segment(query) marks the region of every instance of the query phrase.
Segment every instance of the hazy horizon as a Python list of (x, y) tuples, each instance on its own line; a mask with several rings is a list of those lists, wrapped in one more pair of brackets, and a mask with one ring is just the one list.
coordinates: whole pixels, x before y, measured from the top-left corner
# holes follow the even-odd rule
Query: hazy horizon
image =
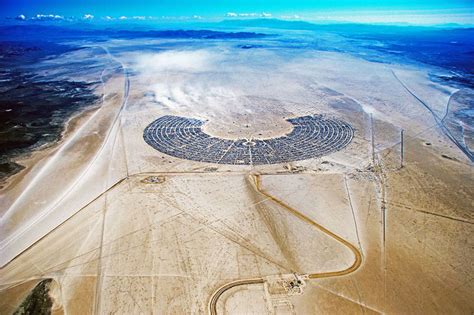
[(22, 0), (18, 1), (2, 0), (2, 17), (13, 19), (58, 21), (69, 20), (80, 20), (108, 22), (119, 21), (156, 21), (160, 22), (187, 21), (197, 21), (206, 22), (223, 20), (242, 19), (269, 18), (315, 22), (347, 22), (375, 24), (381, 23), (388, 24), (436, 25), (447, 24), (474, 25), (474, 11), (471, 1), (465, 0), (446, 1), (442, 0), (430, 1), (407, 1), (403, 0), (389, 1), (363, 1), (346, 0), (335, 3), (326, 0), (315, 3), (311, 1), (281, 1), (273, 3), (267, 3), (263, 1), (241, 1), (237, 3), (230, 1), (215, 3), (204, 1), (197, 3), (188, 0), (155, 2), (151, 1), (122, 1), (111, 6), (107, 1), (82, 1), (79, 9), (73, 1), (61, 1), (49, 0), (38, 3)]

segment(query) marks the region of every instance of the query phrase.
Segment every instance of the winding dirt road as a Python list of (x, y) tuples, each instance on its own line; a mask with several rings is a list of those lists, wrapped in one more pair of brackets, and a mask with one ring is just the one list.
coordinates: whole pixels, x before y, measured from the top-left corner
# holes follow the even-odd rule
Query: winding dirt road
[[(311, 219), (294, 208), (270, 194), (261, 188), (261, 174), (251, 174), (250, 177), (254, 184), (255, 190), (260, 194), (266, 197), (270, 200), (284, 208), (293, 215), (334, 239), (349, 249), (354, 255), (354, 262), (347, 268), (340, 270), (317, 273), (312, 273), (307, 275), (309, 279), (315, 279), (332, 277), (343, 276), (351, 273), (357, 270), (362, 265), (362, 255), (359, 249), (349, 242)], [(234, 287), (244, 285), (261, 284), (265, 283), (263, 278), (253, 278), (251, 279), (245, 279), (233, 281), (218, 288), (212, 295), (209, 302), (209, 314), (213, 315), (217, 315), (217, 302), (224, 292)]]

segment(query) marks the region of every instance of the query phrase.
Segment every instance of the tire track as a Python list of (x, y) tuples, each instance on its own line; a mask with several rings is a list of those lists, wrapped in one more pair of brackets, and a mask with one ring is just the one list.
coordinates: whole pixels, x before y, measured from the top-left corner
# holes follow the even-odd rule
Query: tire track
[[(261, 188), (261, 174), (251, 174), (250, 177), (257, 192), (285, 209), (293, 215), (339, 242), (351, 251), (354, 255), (354, 260), (351, 266), (341, 270), (317, 273), (312, 273), (307, 275), (309, 279), (316, 279), (342, 276), (347, 275), (357, 270), (362, 265), (362, 255), (359, 249), (349, 242), (311, 219), (294, 208), (270, 194)], [(208, 307), (209, 314), (213, 315), (217, 315), (217, 303), (219, 298), (228, 290), (238, 286), (247, 285), (262, 284), (266, 281), (262, 278), (252, 278), (233, 281), (218, 288), (212, 295), (209, 302)]]

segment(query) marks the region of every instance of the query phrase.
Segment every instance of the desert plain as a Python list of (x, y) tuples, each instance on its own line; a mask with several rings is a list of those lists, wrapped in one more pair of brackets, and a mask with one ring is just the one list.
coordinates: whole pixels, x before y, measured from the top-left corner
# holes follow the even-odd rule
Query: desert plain
[[(473, 90), (432, 81), (431, 73), (442, 73), (443, 69), (417, 64), (376, 62), (344, 52), (279, 49), (277, 39), (214, 40), (204, 43), (198, 40), (148, 39), (80, 42), (82, 48), (42, 62), (38, 71), (52, 71), (80, 59), (93, 59), (97, 70), (53, 74), (96, 81), (97, 102), (69, 120), (61, 140), (18, 161), (28, 167), (9, 178), (1, 193), (0, 314), (13, 313), (37, 284), (47, 279), (53, 314), (470, 314), (474, 312), (473, 218), (474, 182), (472, 161), (453, 140), (472, 149), (469, 125), (461, 136), (453, 126), (453, 109)], [(289, 136), (301, 127), (289, 122), (301, 116), (341, 123), (332, 129), (316, 124), (317, 132), (330, 134), (326, 142), (317, 144)], [(157, 127), (157, 138), (147, 141), (145, 129), (161, 117), (172, 117)], [(277, 144), (274, 139), (289, 140), (265, 150), (263, 146)], [(166, 139), (168, 152), (158, 151)], [(281, 158), (276, 162), (269, 159), (272, 154)], [(180, 122), (198, 125), (180, 127)], [(181, 144), (172, 141), (181, 135)], [(337, 138), (345, 131), (345, 141)]]

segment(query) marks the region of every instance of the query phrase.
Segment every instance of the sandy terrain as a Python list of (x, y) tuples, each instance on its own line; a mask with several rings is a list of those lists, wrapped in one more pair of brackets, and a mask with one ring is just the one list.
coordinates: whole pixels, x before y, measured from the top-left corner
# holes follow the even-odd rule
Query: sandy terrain
[[(374, 314), (471, 314), (474, 310), (473, 298), (473, 173), (472, 164), (437, 127), (431, 115), (400, 84), (393, 73), (442, 115), (453, 90), (430, 82), (426, 70), (414, 67), (373, 63), (338, 53), (307, 54), (287, 60), (268, 51), (232, 53), (213, 49), (192, 56), (197, 60), (193, 66), (151, 69), (131, 52), (114, 53), (114, 42), (109, 43), (112, 56), (127, 69), (115, 74), (104, 83), (105, 98), (99, 109), (82, 121), (80, 126), (13, 183), (2, 196), (0, 294), (0, 313), (11, 313), (40, 279), (54, 279), (54, 314), (201, 314), (216, 311), (220, 314)], [(203, 129), (213, 136), (234, 139), (260, 133), (262, 139), (280, 136), (292, 131), (285, 119), (309, 114), (326, 114), (350, 123), (356, 132), (351, 143), (342, 150), (320, 158), (275, 165), (224, 165), (191, 161), (168, 156), (145, 144), (142, 131), (159, 116), (174, 115), (210, 121)], [(401, 168), (401, 129), (404, 133), (404, 160)], [(218, 68), (226, 63), (235, 65), (232, 69)]]

